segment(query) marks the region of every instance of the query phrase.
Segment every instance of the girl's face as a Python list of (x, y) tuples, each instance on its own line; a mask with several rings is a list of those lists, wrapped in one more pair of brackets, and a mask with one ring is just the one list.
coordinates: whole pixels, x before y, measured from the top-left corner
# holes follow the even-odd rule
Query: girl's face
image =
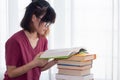
[(34, 14), (32, 18), (34, 30), (40, 35), (45, 35), (46, 31), (50, 28), (48, 27), (51, 25), (46, 22), (41, 21), (41, 20), (43, 16), (40, 16), (38, 19)]

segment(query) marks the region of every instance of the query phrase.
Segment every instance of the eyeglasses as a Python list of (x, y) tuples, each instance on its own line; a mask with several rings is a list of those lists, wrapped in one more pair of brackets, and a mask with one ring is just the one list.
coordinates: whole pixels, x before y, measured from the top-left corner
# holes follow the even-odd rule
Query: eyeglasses
[(41, 21), (39, 22), (44, 22), (45, 23), (45, 27), (47, 28), (52, 24), (50, 22), (46, 22), (42, 21), (42, 19), (40, 16), (39, 18)]
[(52, 24), (50, 22), (46, 22), (45, 27), (47, 28)]

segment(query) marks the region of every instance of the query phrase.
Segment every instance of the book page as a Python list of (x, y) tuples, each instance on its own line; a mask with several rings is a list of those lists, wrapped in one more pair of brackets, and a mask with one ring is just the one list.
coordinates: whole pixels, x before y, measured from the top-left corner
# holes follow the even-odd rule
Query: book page
[(39, 57), (42, 58), (61, 58), (59, 57), (63, 58), (61, 57), (66, 58), (68, 57), (72, 54), (74, 54), (79, 51), (80, 48), (67, 48), (65, 49), (57, 49), (47, 50)]

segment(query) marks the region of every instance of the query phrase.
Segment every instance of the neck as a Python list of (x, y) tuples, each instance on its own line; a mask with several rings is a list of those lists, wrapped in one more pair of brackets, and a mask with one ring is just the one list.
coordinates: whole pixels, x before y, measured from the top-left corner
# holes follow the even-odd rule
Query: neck
[(38, 35), (37, 32), (33, 32), (31, 33), (27, 31), (24, 31), (28, 38), (31, 39), (38, 39)]

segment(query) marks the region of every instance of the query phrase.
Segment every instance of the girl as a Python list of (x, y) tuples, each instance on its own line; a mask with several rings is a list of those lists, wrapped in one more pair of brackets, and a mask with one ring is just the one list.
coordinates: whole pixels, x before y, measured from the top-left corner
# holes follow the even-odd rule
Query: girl
[(5, 48), (5, 53), (6, 65), (7, 69), (5, 73), (5, 77), (4, 80), (39, 80), (39, 79), (41, 72), (42, 71), (43, 71), (50, 68), (51, 67), (56, 64), (57, 61), (55, 60), (53, 60), (49, 62), (48, 61), (43, 59), (39, 59), (39, 57), (46, 49), (47, 51), (47, 46), (48, 42), (46, 38), (47, 33), (48, 35), (50, 23), (51, 24), (55, 22), (56, 14), (54, 10), (50, 5), (49, 3), (44, 0), (37, 0), (32, 2), (27, 6), (25, 13), (25, 14), (21, 22), (21, 24), (22, 30), (19, 31), (9, 38), (6, 43)]

